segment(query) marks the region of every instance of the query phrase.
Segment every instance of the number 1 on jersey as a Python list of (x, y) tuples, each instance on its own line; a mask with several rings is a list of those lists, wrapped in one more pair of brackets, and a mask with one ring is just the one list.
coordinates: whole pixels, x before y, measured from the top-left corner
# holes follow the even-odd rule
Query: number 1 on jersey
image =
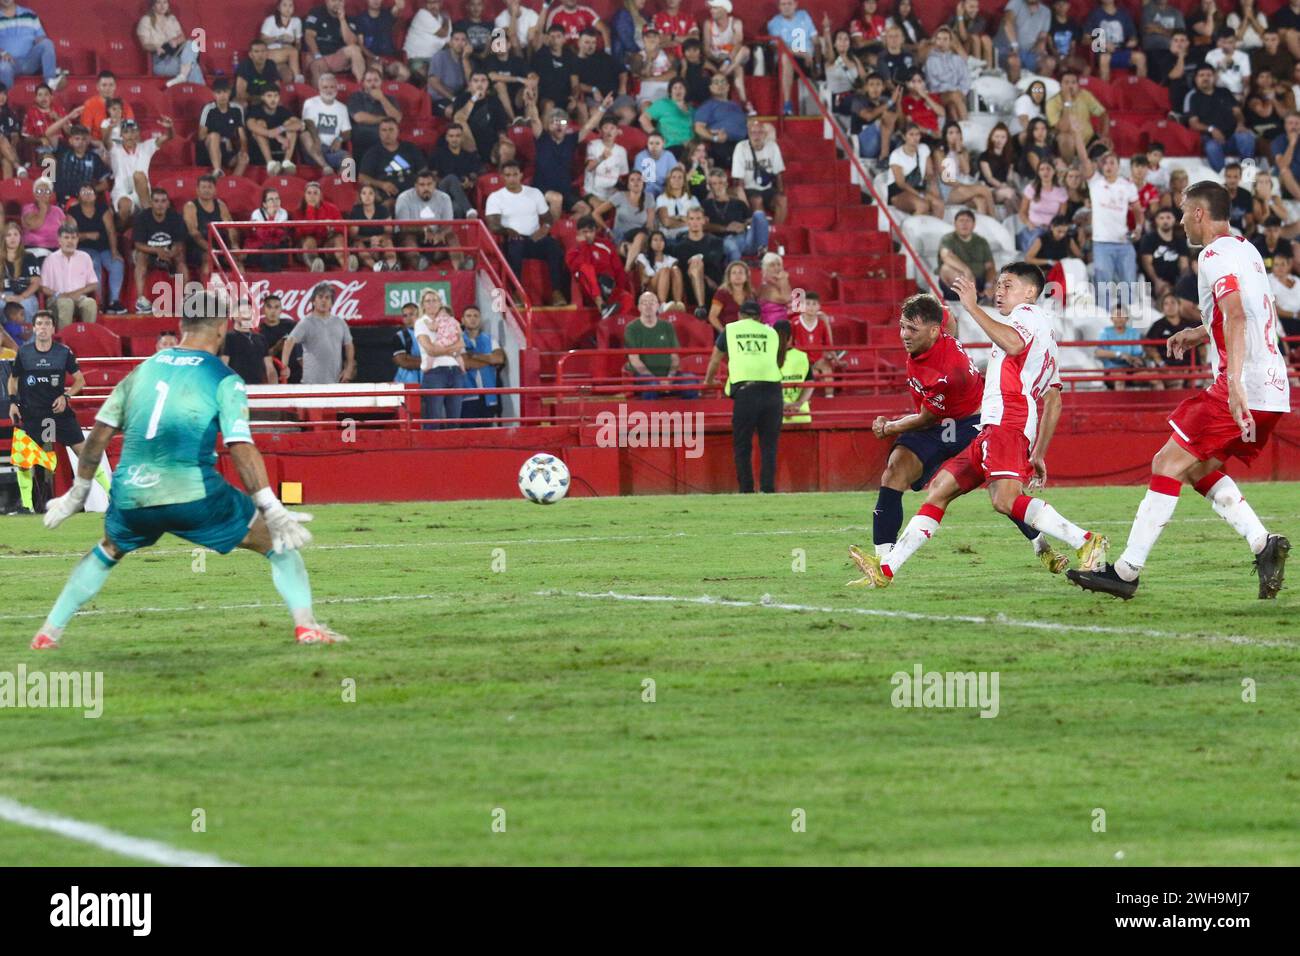
[(151, 439), (156, 436), (160, 419), (169, 389), (169, 384), (163, 381), (157, 381), (156, 386), (158, 394), (146, 431), (145, 439)]

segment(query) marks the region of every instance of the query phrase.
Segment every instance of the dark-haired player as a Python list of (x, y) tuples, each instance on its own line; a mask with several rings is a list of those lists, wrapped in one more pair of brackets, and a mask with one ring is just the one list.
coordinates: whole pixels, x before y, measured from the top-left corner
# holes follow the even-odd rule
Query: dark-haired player
[[(129, 552), (152, 545), (166, 532), (226, 555), (238, 546), (260, 552), (271, 560), (272, 580), (293, 615), (298, 644), (334, 643), (346, 639), (316, 623), (307, 572), (299, 551), (312, 537), (301, 524), (312, 516), (288, 511), (271, 491), (263, 459), (253, 443), (249, 423), (245, 383), (217, 357), (228, 329), (228, 307), (216, 293), (206, 292), (189, 297), (183, 305), (181, 345), (156, 352), (119, 383), (97, 414), (95, 425), (82, 450), (73, 488), (50, 503), (43, 522), (52, 529), (83, 507), (91, 479), (112, 436), (124, 433), (120, 462), (113, 480), (103, 539), (77, 565), (31, 645), (33, 649), (56, 648), (64, 628), (80, 607), (95, 597), (118, 562)], [(249, 495), (228, 484), (217, 472), (214, 444), (220, 432)]]
[[(984, 381), (959, 341), (943, 329), (944, 310), (936, 297), (923, 293), (912, 296), (901, 305), (900, 336), (907, 351), (907, 380), (916, 408), (915, 412), (892, 420), (878, 415), (873, 424), (873, 433), (880, 439), (897, 436), (881, 479), (873, 521), (874, 554), (883, 560), (896, 542), (903, 520), (902, 500), (905, 489), (922, 490), (944, 463), (965, 449), (978, 434)], [(1052, 547), (1046, 536), (1019, 520), (1012, 520), (1033, 545), (1040, 560), (1052, 573), (1059, 574), (1070, 565), (1067, 557)]]
[(1261, 453), (1280, 417), (1291, 409), (1286, 363), (1278, 348), (1276, 312), (1267, 274), (1258, 250), (1242, 237), (1230, 234), (1230, 196), (1223, 186), (1205, 180), (1185, 190), (1182, 223), (1190, 244), (1202, 246), (1197, 272), (1202, 325), (1179, 332), (1166, 342), (1167, 353), (1176, 358), (1207, 342), (1216, 378), (1210, 387), (1181, 403), (1168, 420), (1173, 433), (1152, 461), (1152, 479), (1140, 505), (1123, 554), (1116, 563), (1092, 572), (1069, 572), (1069, 578), (1085, 590), (1098, 591), (1129, 599), (1137, 592), (1140, 573), (1166, 524), (1172, 519), (1183, 482), (1190, 483), (1247, 542), (1255, 556), (1260, 599), (1273, 599), (1281, 588), (1290, 542), (1283, 536), (1269, 533), (1222, 466), (1232, 456), (1248, 464)]
[[(1057, 348), (1047, 314), (1035, 304), (1045, 283), (1038, 267), (1018, 261), (1003, 267), (996, 282), (995, 303), (999, 318), (991, 316), (978, 306), (975, 282), (961, 275), (952, 282), (961, 302), (993, 343), (981, 406), (980, 431), (963, 451), (946, 461), (929, 485), (925, 502), (885, 559), (850, 547), (850, 555), (865, 576), (853, 584), (876, 588), (887, 587), (903, 564), (937, 531), (947, 506), (958, 497), (987, 483), (994, 509), (1076, 548), (1081, 567), (1092, 570), (1104, 562), (1106, 539), (1069, 522), (1043, 500), (1026, 496), (1023, 489), (1032, 478), (1042, 485), (1047, 477), (1045, 457), (1060, 411)], [(1041, 398), (1045, 411), (1040, 422), (1037, 405)]]

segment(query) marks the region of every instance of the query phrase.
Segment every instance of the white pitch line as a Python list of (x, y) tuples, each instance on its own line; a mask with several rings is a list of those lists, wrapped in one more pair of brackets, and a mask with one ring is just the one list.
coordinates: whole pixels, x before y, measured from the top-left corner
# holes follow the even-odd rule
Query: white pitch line
[[(77, 612), (77, 617), (88, 616), (171, 613), (201, 611), (222, 611), (271, 608), (285, 609), (285, 604), (278, 602), (255, 602), (221, 605), (197, 605), (170, 607), (141, 607), (102, 609)], [(315, 606), (361, 603), (372, 603), (448, 599), (448, 594), (413, 594), (401, 595), (327, 598), (313, 601)], [(47, 615), (36, 613), (0, 615), (0, 620), (44, 620)]]
[[(625, 541), (630, 542), (639, 541), (727, 537), (808, 536), (870, 533), (870, 526), (865, 525), (831, 528), (809, 528), (733, 531), (716, 533), (670, 532), (643, 534), (524, 538), (503, 538), (470, 540), (454, 539), (437, 540), (421, 539), (405, 542), (355, 543), (312, 545), (305, 551), (378, 550), (483, 546), (577, 544)], [(15, 554), (0, 553), (0, 560), (25, 560), (51, 558), (81, 558), (88, 552), (84, 551), (38, 552)], [(1006, 528), (1010, 521), (962, 523), (954, 526), (960, 529), (985, 530)], [(194, 548), (150, 548), (138, 552), (143, 555), (192, 555)], [(1221, 518), (1200, 517), (1196, 518), (1176, 518), (1170, 523), (1175, 525), (1195, 523), (1223, 523)], [(1088, 527), (1129, 527), (1132, 523), (1127, 520), (1091, 522)], [(1283, 520), (1294, 516), (1265, 514), (1258, 516), (1263, 520)]]
[(757, 607), (776, 610), (836, 614), (846, 614), (937, 623), (957, 623), (1042, 630), (1179, 639), (1194, 637), (1237, 644), (1270, 647), (1293, 647), (1292, 642), (1270, 641), (1236, 635), (1190, 635), (1143, 628), (1073, 624), (1045, 621), (1014, 619), (1001, 614), (992, 616), (970, 615), (947, 615), (871, 608), (820, 606), (778, 602), (766, 594), (758, 601), (726, 599), (707, 596), (691, 597), (667, 595), (649, 595), (627, 594), (612, 591), (598, 592), (545, 590), (533, 592), (538, 597), (560, 597), (652, 603), (671, 603), (743, 608)]
[(182, 867), (231, 867), (239, 865), (212, 855), (179, 849), (158, 841), (130, 836), (93, 824), (58, 815), (26, 805), (5, 797), (0, 797), (0, 819), (17, 825), (45, 831), (73, 840), (92, 845), (116, 854), (165, 866)]

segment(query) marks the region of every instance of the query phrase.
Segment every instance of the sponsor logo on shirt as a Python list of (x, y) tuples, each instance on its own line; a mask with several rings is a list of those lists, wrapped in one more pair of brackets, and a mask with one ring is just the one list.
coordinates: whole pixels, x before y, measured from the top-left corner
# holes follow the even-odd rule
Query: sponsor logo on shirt
[(161, 475), (143, 465), (130, 465), (126, 470), (126, 476), (123, 480), (123, 484), (130, 487), (141, 489), (148, 489), (157, 486), (161, 481)]

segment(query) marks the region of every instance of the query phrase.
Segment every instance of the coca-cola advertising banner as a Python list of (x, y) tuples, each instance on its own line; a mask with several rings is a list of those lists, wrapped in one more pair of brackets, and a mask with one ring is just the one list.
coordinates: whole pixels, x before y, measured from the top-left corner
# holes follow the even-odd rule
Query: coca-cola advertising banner
[(381, 324), (400, 324), (400, 308), (409, 301), (417, 304), (421, 293), (427, 287), (437, 291), (457, 314), (475, 302), (475, 273), (467, 271), (428, 273), (412, 271), (374, 273), (366, 272), (348, 273), (336, 276), (305, 272), (267, 273), (245, 273), (252, 298), (258, 306), (266, 295), (273, 293), (280, 295), (284, 315), (299, 321), (312, 311), (311, 292), (323, 281), (335, 288), (334, 313), (352, 325)]

